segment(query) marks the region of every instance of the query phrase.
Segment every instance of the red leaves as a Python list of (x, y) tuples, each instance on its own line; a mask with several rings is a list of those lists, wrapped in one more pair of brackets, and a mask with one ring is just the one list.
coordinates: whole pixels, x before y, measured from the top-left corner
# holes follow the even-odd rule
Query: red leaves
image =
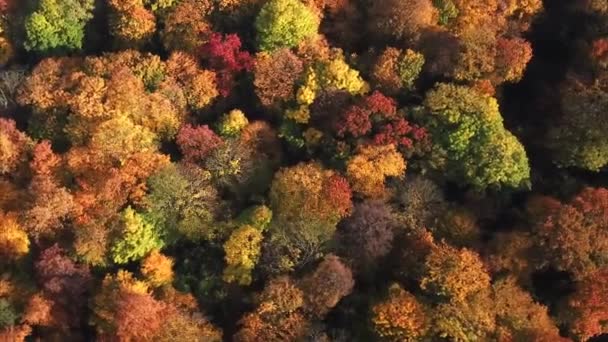
[(339, 175), (332, 175), (327, 181), (324, 190), (328, 199), (329, 199), (329, 203), (332, 203), (334, 207), (341, 217), (345, 216), (351, 211), (352, 207), (352, 191), (348, 182), (345, 178)]
[(396, 102), (393, 98), (388, 97), (377, 91), (361, 100), (359, 104), (350, 106), (342, 115), (335, 126), (338, 137), (342, 138), (349, 135), (355, 138), (359, 138), (371, 133), (375, 133), (372, 138), (373, 143), (377, 145), (385, 145), (394, 144), (400, 148), (410, 151), (414, 148), (414, 143), (426, 139), (428, 134), (426, 130), (416, 125), (410, 124), (406, 119), (398, 116)]
[(186, 161), (193, 162), (202, 162), (211, 152), (222, 144), (221, 138), (214, 133), (207, 125), (199, 126), (185, 125), (180, 130), (177, 136), (176, 141)]
[(240, 38), (235, 34), (223, 35), (219, 33), (213, 33), (208, 41), (201, 49), (203, 59), (207, 61), (210, 67), (217, 71), (218, 79), (218, 87), (221, 95), (227, 97), (234, 85), (234, 80), (237, 74), (243, 71), (250, 71), (253, 66), (253, 59), (248, 51), (242, 51)]

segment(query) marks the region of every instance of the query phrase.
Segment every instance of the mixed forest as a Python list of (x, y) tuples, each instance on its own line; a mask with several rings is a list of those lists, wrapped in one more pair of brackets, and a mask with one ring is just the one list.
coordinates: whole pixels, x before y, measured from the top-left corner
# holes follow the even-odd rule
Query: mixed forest
[(221, 342), (372, 342), (376, 341), (427, 342), (575, 342), (608, 341), (608, 0), (0, 0), (0, 342), (40, 341)]

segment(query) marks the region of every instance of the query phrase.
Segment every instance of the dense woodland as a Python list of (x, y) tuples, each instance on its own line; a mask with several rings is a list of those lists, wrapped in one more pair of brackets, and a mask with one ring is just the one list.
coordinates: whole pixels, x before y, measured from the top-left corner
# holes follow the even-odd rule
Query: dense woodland
[(297, 342), (405, 341), (515, 342), (608, 341), (608, 11), (606, 0), (0, 0), (0, 342), (37, 341)]

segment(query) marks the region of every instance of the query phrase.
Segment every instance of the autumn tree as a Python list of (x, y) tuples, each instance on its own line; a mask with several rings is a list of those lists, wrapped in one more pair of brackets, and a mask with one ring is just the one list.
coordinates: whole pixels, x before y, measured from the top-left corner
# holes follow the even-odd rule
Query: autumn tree
[(253, 63), (253, 59), (248, 52), (241, 49), (241, 41), (238, 35), (234, 34), (224, 35), (213, 32), (209, 38), (208, 42), (203, 45), (201, 49), (201, 56), (212, 69), (216, 71), (217, 77), (218, 90), (223, 97), (227, 97), (235, 85), (236, 77), (242, 72), (251, 70)]
[(249, 122), (247, 118), (241, 110), (235, 109), (227, 113), (222, 116), (219, 123), (218, 128), (220, 135), (227, 137), (234, 137), (240, 135), (241, 131), (247, 126)]
[(565, 304), (561, 309), (560, 314), (567, 322), (570, 329), (570, 334), (579, 341), (584, 341), (607, 332), (605, 324), (608, 316), (608, 306), (606, 302), (608, 290), (607, 285), (608, 273), (605, 267), (589, 274), (577, 284), (576, 292), (569, 296)]
[(212, 151), (220, 146), (223, 140), (214, 133), (207, 125), (199, 126), (194, 126), (187, 124), (180, 129), (176, 138), (176, 142), (186, 161), (193, 162), (202, 162)]
[(529, 177), (529, 167), (526, 152), (517, 138), (504, 128), (503, 121), (499, 111), (496, 99), (476, 92), (470, 88), (451, 84), (441, 84), (427, 93), (424, 105), (426, 109), (424, 117), (425, 127), (429, 130), (434, 144), (433, 152), (445, 158), (445, 164), (443, 168), (447, 173), (449, 178), (480, 188), (491, 186), (521, 187), (527, 184)]
[(15, 261), (26, 255), (29, 251), (30, 242), (26, 233), (17, 221), (17, 219), (14, 214), (5, 214), (0, 211), (0, 255), (2, 255), (3, 260), (10, 261)]
[(93, 316), (91, 321), (95, 323), (98, 335), (106, 338), (126, 340), (151, 340), (160, 329), (163, 321), (163, 315), (166, 304), (155, 299), (150, 293), (146, 284), (138, 280), (129, 272), (121, 270), (115, 275), (108, 274), (104, 279), (100, 289), (93, 299), (92, 304)]
[(304, 310), (314, 317), (322, 318), (344, 297), (348, 295), (352, 292), (354, 285), (354, 280), (350, 268), (346, 265), (336, 256), (331, 254), (326, 256), (313, 273), (303, 278), (300, 286), (304, 294)]
[(339, 231), (341, 244), (354, 264), (364, 268), (374, 264), (381, 258), (387, 255), (391, 250), (394, 237), (394, 230), (396, 223), (390, 207), (384, 203), (377, 201), (369, 201), (369, 200), (355, 205), (353, 211), (352, 215), (342, 221), (339, 226)]
[(154, 250), (144, 258), (141, 264), (141, 272), (148, 282), (154, 286), (160, 286), (171, 283), (174, 277), (173, 268), (173, 259), (160, 253), (159, 250)]
[(608, 208), (608, 190), (601, 188), (585, 188), (574, 198), (568, 203), (561, 203), (556, 207), (541, 216), (536, 220), (535, 229), (537, 245), (543, 253), (543, 257), (554, 267), (559, 270), (571, 272), (577, 278), (583, 278), (587, 275), (599, 269), (606, 267), (608, 260), (604, 255), (608, 247), (608, 238), (605, 228), (607, 224), (604, 214)]
[(424, 268), (424, 274), (420, 283), (421, 288), (430, 294), (439, 298), (445, 298), (456, 301), (465, 301), (468, 296), (490, 287), (490, 277), (483, 263), (478, 254), (471, 250), (465, 248), (461, 249), (457, 249), (444, 243), (441, 243), (432, 249), (430, 254), (426, 258)]
[(395, 197), (400, 209), (396, 213), (396, 217), (400, 225), (407, 231), (418, 231), (427, 229), (431, 229), (438, 225), (438, 219), (444, 215), (447, 205), (442, 189), (433, 181), (418, 175), (412, 177), (408, 177), (396, 184), (395, 189)]
[(374, 198), (380, 198), (386, 195), (385, 180), (388, 177), (399, 177), (403, 176), (406, 167), (406, 163), (402, 156), (396, 150), (395, 145), (373, 146), (362, 146), (358, 149), (357, 154), (348, 161), (347, 166), (347, 177), (352, 185), (354, 191), (359, 193), (363, 196)]
[(9, 119), (0, 118), (0, 174), (9, 174), (15, 171), (20, 163), (24, 163), (27, 157), (26, 153), (33, 147), (33, 144), (29, 137), (24, 133), (18, 130), (14, 121)]
[(384, 0), (380, 1), (375, 1), (370, 8), (370, 20), (368, 24), (370, 32), (393, 38), (397, 40), (408, 42), (416, 41), (419, 36), (421, 31), (436, 24), (437, 18), (436, 10), (433, 4), (430, 0), (408, 0), (404, 1), (392, 0)]
[(287, 100), (293, 98), (296, 82), (303, 71), (303, 64), (301, 60), (288, 49), (284, 48), (271, 52), (263, 52), (257, 53), (253, 68), (255, 92), (261, 104), (267, 107), (278, 107)]
[(252, 281), (252, 269), (256, 266), (260, 253), (262, 237), (262, 231), (249, 225), (244, 225), (234, 231), (224, 245), (225, 259), (227, 266), (224, 270), (223, 280), (230, 283), (235, 282), (241, 285), (249, 285)]
[(257, 33), (258, 48), (262, 51), (270, 51), (284, 47), (290, 48), (295, 46), (303, 40), (312, 36), (317, 32), (319, 24), (319, 19), (312, 11), (299, 1), (295, 0), (271, 0), (264, 5), (256, 18), (255, 25)]
[(123, 211), (122, 215), (121, 226), (119, 230), (119, 235), (116, 239), (111, 248), (112, 260), (116, 263), (121, 264), (140, 259), (153, 250), (162, 247), (163, 243), (157, 228), (153, 224), (146, 222), (144, 217), (140, 214), (135, 212), (130, 206)]
[(149, 194), (142, 200), (147, 212), (143, 214), (165, 238), (168, 243), (182, 237), (193, 240), (205, 239), (210, 240), (216, 238), (220, 232), (216, 231), (218, 228), (214, 223), (220, 211), (221, 206), (216, 189), (211, 184), (211, 174), (193, 165), (183, 164), (171, 164), (159, 170), (148, 179)]
[(496, 302), (496, 309), (497, 330), (504, 335), (505, 340), (511, 339), (514, 341), (527, 341), (532, 339), (536, 336), (543, 336), (544, 340), (552, 337), (556, 342), (561, 340), (558, 328), (549, 315), (547, 307), (534, 301), (530, 294), (518, 286), (514, 278), (511, 277), (501, 280), (492, 285)]
[(109, 0), (110, 17), (109, 22), (110, 28), (110, 32), (119, 46), (140, 46), (146, 43), (150, 40), (156, 29), (156, 19), (153, 12), (144, 7), (143, 0)]
[(383, 301), (376, 304), (372, 307), (372, 315), (371, 320), (375, 330), (379, 336), (386, 340), (412, 341), (416, 341), (425, 335), (428, 324), (428, 319), (423, 305), (410, 293), (403, 289), (397, 284), (393, 284), (389, 289), (388, 297)]
[(85, 26), (92, 17), (92, 12), (94, 5), (94, 0), (43, 0), (38, 2), (37, 6), (33, 12), (29, 14), (25, 20), (25, 25), (26, 39), (23, 46), (29, 51), (33, 51), (44, 54), (56, 51), (67, 51), (82, 49), (85, 32)]
[(91, 277), (88, 267), (76, 263), (66, 255), (64, 250), (55, 244), (51, 247), (43, 250), (35, 264), (36, 277), (43, 290), (44, 295), (48, 298), (52, 298), (53, 306), (53, 320), (57, 322), (61, 328), (77, 327), (80, 323), (82, 315), (82, 311), (86, 305), (87, 300), (86, 295), (90, 285)]
[(269, 281), (258, 298), (258, 304), (255, 311), (246, 314), (239, 322), (239, 330), (234, 336), (235, 341), (243, 342), (265, 340), (265, 341), (280, 340), (294, 340), (303, 336), (309, 323), (299, 310), (302, 306), (304, 302), (303, 293), (296, 285), (292, 279), (286, 276), (283, 276)]
[(211, 26), (206, 17), (212, 9), (212, 5), (211, 1), (205, 0), (187, 0), (180, 2), (171, 9), (164, 19), (164, 26), (161, 35), (162, 41), (165, 48), (170, 51), (181, 50), (193, 54), (197, 52), (202, 41), (211, 34)]

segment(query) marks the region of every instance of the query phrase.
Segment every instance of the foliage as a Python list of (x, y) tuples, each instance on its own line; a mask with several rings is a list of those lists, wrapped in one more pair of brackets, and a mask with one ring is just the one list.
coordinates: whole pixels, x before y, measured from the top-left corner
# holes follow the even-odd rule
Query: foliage
[(223, 115), (220, 121), (219, 126), (219, 131), (220, 135), (227, 137), (231, 137), (238, 136), (242, 130), (244, 128), (248, 125), (248, 121), (245, 115), (241, 110), (235, 109)]
[(60, 50), (78, 50), (82, 48), (83, 44), (86, 23), (92, 18), (92, 10), (94, 6), (94, 0), (40, 0), (35, 10), (28, 15), (25, 21), (25, 25), (26, 39), (23, 46), (28, 50), (44, 54)]
[(384, 183), (387, 177), (399, 177), (403, 176), (406, 167), (406, 163), (402, 156), (396, 150), (395, 145), (361, 146), (356, 155), (348, 161), (347, 168), (347, 177), (350, 181), (354, 191), (359, 193), (364, 196), (372, 198), (379, 198), (386, 195), (386, 191)]
[(312, 36), (317, 32), (319, 24), (319, 20), (312, 11), (299, 1), (295, 0), (271, 0), (263, 6), (256, 18), (255, 25), (257, 33), (258, 48), (262, 51), (271, 51), (279, 48), (286, 47), (290, 48), (295, 46), (303, 40)]
[(30, 242), (26, 233), (19, 225), (14, 215), (6, 214), (2, 214), (0, 211), (0, 254), (4, 260), (10, 261), (18, 259), (28, 254)]
[(434, 89), (428, 92), (424, 103), (426, 110), (425, 120), (438, 153), (445, 154), (446, 160), (445, 170), (451, 178), (481, 188), (491, 186), (524, 187), (529, 179), (529, 167), (526, 152), (517, 138), (504, 128), (496, 99), (480, 94), (469, 88), (450, 84), (440, 84)]
[(142, 261), (141, 268), (141, 273), (152, 286), (161, 286), (166, 284), (170, 284), (173, 280), (174, 275), (172, 270), (173, 266), (173, 259), (162, 254), (158, 250), (154, 250)]
[(120, 231), (119, 236), (115, 241), (111, 250), (113, 261), (117, 263), (122, 264), (135, 260), (139, 260), (152, 250), (162, 247), (163, 243), (155, 226), (144, 220), (140, 213), (135, 212), (130, 206), (123, 211)]
[(288, 49), (278, 49), (270, 53), (268, 52), (257, 53), (253, 68), (255, 92), (261, 104), (268, 107), (277, 106), (293, 97), (294, 89), (297, 80), (304, 70), (302, 61)]
[(559, 203), (545, 214), (540, 216), (536, 223), (535, 230), (537, 237), (537, 244), (548, 262), (557, 269), (570, 272), (577, 278), (582, 278), (598, 269), (606, 267), (608, 260), (605, 255), (608, 246), (606, 238), (606, 222), (604, 218), (604, 214), (608, 208), (608, 190), (601, 188), (585, 188), (574, 198), (568, 203)]
[(389, 294), (386, 300), (373, 306), (372, 311), (373, 312), (372, 321), (374, 328), (379, 335), (386, 340), (415, 341), (424, 336), (427, 328), (427, 319), (424, 308), (411, 293), (404, 290), (397, 284), (393, 284), (389, 289)]
[(576, 291), (568, 298), (566, 307), (563, 312), (571, 328), (570, 332), (577, 340), (582, 341), (601, 334), (606, 333), (605, 321), (608, 316), (606, 301), (608, 288), (607, 290), (606, 285), (607, 273), (606, 269), (601, 269), (596, 272), (590, 274), (580, 282)]
[(260, 253), (262, 237), (261, 231), (249, 225), (245, 225), (234, 231), (224, 245), (225, 257), (227, 266), (224, 271), (223, 280), (229, 283), (236, 282), (240, 285), (249, 285), (252, 280), (251, 272), (257, 263)]
[(407, 0), (403, 1), (395, 0), (382, 0), (380, 1), (375, 1), (370, 8), (370, 20), (368, 24), (370, 32), (381, 34), (398, 40), (415, 41), (422, 30), (435, 24), (437, 19), (436, 10), (430, 0)]

